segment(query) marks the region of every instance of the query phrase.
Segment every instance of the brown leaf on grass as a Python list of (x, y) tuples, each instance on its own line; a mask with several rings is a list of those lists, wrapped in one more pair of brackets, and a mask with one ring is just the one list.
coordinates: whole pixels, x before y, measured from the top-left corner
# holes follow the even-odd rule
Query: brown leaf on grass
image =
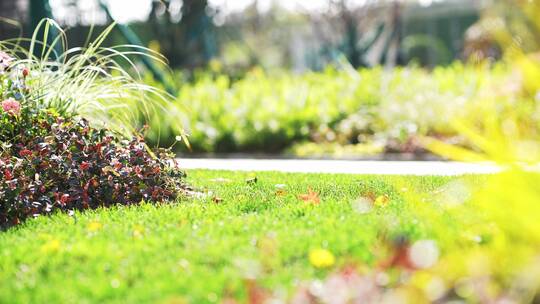
[(224, 202), (222, 201), (224, 200), (220, 197), (216, 196), (215, 195), (212, 199), (213, 202), (217, 204)]
[(364, 193), (363, 197), (364, 197), (368, 199), (373, 202), (377, 199), (377, 195), (373, 192), (371, 191), (367, 191), (369, 192)]
[(374, 205), (378, 207), (383, 207), (387, 205), (390, 201), (390, 200), (389, 196), (385, 194), (386, 195), (381, 195), (376, 198), (374, 202)]
[(278, 189), (277, 191), (276, 189), (275, 195), (278, 196), (283, 196), (287, 195), (288, 192), (282, 189)]
[(318, 205), (320, 202), (319, 194), (316, 192), (315, 192), (310, 188), (308, 188), (308, 193), (306, 194), (302, 194), (298, 195), (298, 199), (299, 199), (307, 203)]
[(286, 190), (286, 185), (284, 184), (276, 184), (275, 186), (276, 190), (275, 195), (278, 196), (284, 196), (288, 194), (288, 192)]

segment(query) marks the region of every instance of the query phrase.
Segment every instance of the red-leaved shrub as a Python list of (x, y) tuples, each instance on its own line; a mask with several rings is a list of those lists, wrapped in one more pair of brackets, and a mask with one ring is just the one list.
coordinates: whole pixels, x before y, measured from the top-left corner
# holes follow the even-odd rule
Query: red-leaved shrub
[[(0, 226), (9, 226), (27, 218), (60, 210), (64, 211), (90, 209), (118, 204), (125, 205), (137, 204), (143, 200), (157, 202), (175, 199), (183, 185), (182, 180), (184, 174), (173, 161), (172, 155), (163, 149), (155, 156), (148, 151), (141, 137), (136, 137), (129, 141), (119, 140), (107, 130), (92, 128), (85, 119), (65, 119), (45, 110), (37, 113), (26, 113), (20, 116), (14, 116), (7, 113), (0, 114), (2, 128), (0, 135), (3, 141), (3, 148), (0, 152)], [(3, 127), (6, 123), (12, 125), (13, 129), (9, 131)], [(13, 140), (4, 140), (7, 136)]]
[(0, 53), (0, 228), (8, 227), (28, 218), (59, 211), (83, 210), (114, 205), (128, 205), (137, 204), (143, 201), (159, 202), (174, 200), (182, 191), (184, 174), (179, 168), (168, 150), (159, 150), (154, 153), (149, 150), (140, 135), (127, 140), (109, 130), (92, 127), (88, 121), (75, 115), (61, 115), (40, 103), (39, 99), (29, 98), (25, 95), (33, 89), (25, 84), (29, 73), (26, 68), (18, 69), (10, 65), (13, 61), (4, 53)]

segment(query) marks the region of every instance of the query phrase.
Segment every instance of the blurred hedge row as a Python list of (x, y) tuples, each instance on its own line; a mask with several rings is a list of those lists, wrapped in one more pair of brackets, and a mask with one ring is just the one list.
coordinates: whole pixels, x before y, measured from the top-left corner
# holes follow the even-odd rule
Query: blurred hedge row
[[(315, 143), (320, 146), (375, 145), (382, 151), (388, 150), (413, 149), (406, 145), (418, 135), (432, 135), (449, 138), (455, 135), (449, 124), (454, 118), (475, 112), (474, 101), (492, 95), (511, 95), (511, 85), (501, 85), (508, 82), (509, 68), (503, 65), (467, 65), (456, 63), (448, 67), (438, 67), (431, 71), (414, 67), (400, 68), (389, 71), (379, 68), (355, 70), (339, 70), (332, 68), (322, 72), (315, 72), (299, 75), (286, 72), (266, 73), (259, 69), (253, 70), (240, 80), (231, 80), (228, 76), (209, 72), (200, 74), (195, 81), (181, 85), (175, 103), (162, 110), (152, 111), (149, 121), (150, 127), (147, 137), (150, 143), (168, 146), (174, 143), (180, 123), (186, 128), (193, 152), (259, 152), (268, 153), (281, 152), (300, 143)], [(186, 149), (184, 145), (176, 145), (181, 150)]]

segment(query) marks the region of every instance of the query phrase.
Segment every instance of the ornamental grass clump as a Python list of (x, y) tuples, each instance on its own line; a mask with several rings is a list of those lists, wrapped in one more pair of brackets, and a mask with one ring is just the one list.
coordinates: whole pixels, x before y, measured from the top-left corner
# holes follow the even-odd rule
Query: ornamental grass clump
[[(129, 132), (113, 127), (103, 128), (103, 118), (110, 114), (105, 106), (101, 107), (99, 98), (119, 98), (127, 91), (140, 89), (126, 77), (122, 78), (122, 86), (105, 86), (103, 95), (79, 95), (74, 90), (80, 87), (80, 93), (84, 94), (84, 88), (94, 92), (99, 92), (99, 86), (110, 74), (104, 69), (90, 63), (85, 67), (76, 68), (87, 76), (94, 70), (100, 71), (91, 78), (77, 78), (79, 74), (73, 74), (73, 68), (66, 70), (61, 63), (53, 70), (50, 64), (43, 64), (44, 60), (31, 57), (32, 52), (28, 52), (29, 57), (25, 60), (14, 56), (21, 52), (19, 48), (5, 49), (6, 44), (0, 44), (0, 229), (15, 225), (26, 219), (55, 212), (91, 209), (116, 205), (133, 205), (143, 201), (158, 202), (175, 200), (185, 187), (183, 180), (184, 174), (179, 168), (169, 150), (162, 149), (155, 151), (150, 150), (138, 132)], [(102, 111), (98, 116), (87, 115), (77, 109), (88, 109), (90, 96), (96, 97), (95, 108)], [(53, 82), (50, 88), (43, 84), (43, 79), (49, 77)], [(77, 102), (79, 97), (87, 100), (82, 105)], [(132, 91), (126, 96), (136, 96)], [(110, 117), (113, 122), (115, 117), (111, 113)], [(111, 76), (113, 82), (119, 78)], [(73, 92), (69, 97), (65, 92)]]

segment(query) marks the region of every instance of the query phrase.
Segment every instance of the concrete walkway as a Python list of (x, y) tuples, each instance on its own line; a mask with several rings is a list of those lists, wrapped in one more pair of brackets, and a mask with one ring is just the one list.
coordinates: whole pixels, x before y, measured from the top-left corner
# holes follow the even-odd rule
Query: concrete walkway
[(195, 158), (180, 158), (179, 161), (181, 167), (187, 170), (192, 169), (230, 170), (239, 171), (272, 171), (291, 172), (314, 173), (332, 173), (365, 174), (404, 175), (451, 175), (474, 174), (485, 174), (498, 172), (499, 168), (493, 165), (483, 164), (473, 164), (456, 162), (434, 161), (358, 161), (334, 160), (260, 159), (217, 159)]

